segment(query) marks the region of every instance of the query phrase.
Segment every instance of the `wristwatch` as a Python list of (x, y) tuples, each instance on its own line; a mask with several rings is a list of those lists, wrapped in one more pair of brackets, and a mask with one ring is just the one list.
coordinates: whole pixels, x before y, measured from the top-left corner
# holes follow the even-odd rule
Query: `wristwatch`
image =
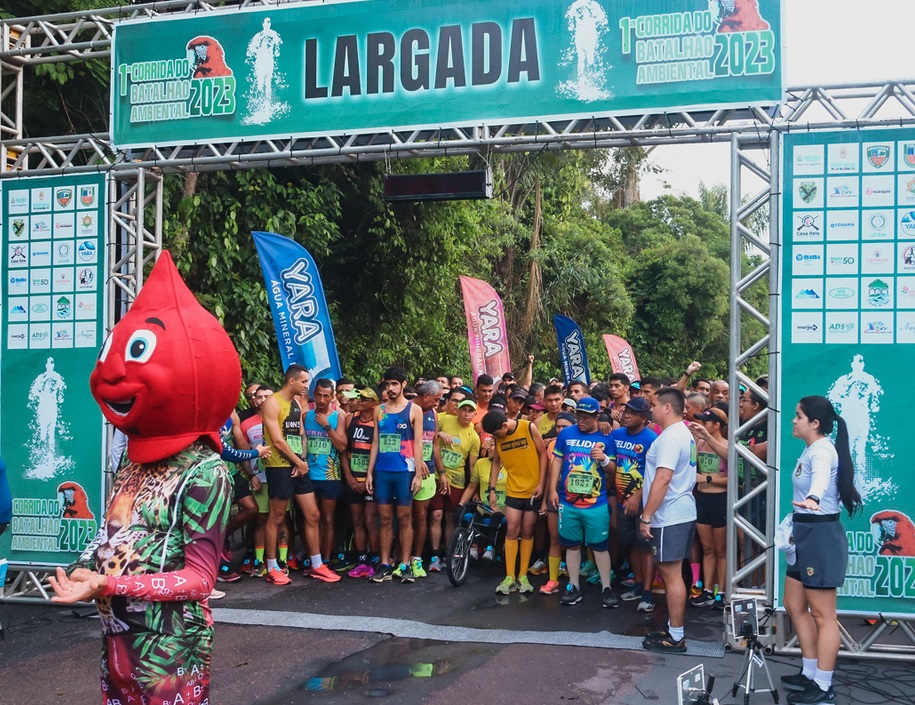
[(494, 492), (496, 492), (496, 488), (492, 486), (488, 486), (490, 487), (487, 487), (487, 494)]
[(650, 519), (646, 520), (643, 516), (640, 516), (639, 519), (642, 524), (650, 525), (651, 524), (651, 520)]
[(820, 503), (820, 499), (818, 496), (814, 495), (809, 495), (805, 498), (812, 500), (817, 503), (818, 506)]

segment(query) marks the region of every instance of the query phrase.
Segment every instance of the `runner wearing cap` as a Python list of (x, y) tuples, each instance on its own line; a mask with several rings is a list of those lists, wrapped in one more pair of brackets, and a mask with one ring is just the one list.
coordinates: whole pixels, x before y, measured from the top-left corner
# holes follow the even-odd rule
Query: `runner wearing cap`
[(640, 536), (638, 516), (641, 510), (643, 480), (647, 452), (657, 438), (657, 433), (648, 427), (651, 407), (644, 397), (633, 397), (624, 404), (621, 419), (622, 426), (611, 433), (616, 443), (617, 455), (616, 496), (617, 510), (614, 514), (616, 521), (616, 533), (620, 555), (629, 554), (629, 561), (633, 571), (634, 585), (620, 596), (625, 601), (640, 600), (636, 611), (643, 612), (652, 612), (654, 608), (651, 582), (654, 575), (654, 564), (649, 543)]
[(439, 491), (432, 499), (429, 506), (432, 516), (430, 535), (433, 552), (429, 571), (436, 572), (441, 570), (440, 550), (442, 537), (441, 526), (443, 516), (445, 523), (445, 538), (449, 540), (454, 528), (454, 514), (468, 481), (469, 469), (473, 468), (480, 454), (481, 441), (472, 421), (477, 411), (477, 404), (473, 399), (465, 398), (458, 404), (457, 416), (439, 416), (439, 432), (435, 438), (436, 451), (434, 455), (435, 467), (439, 483)]
[(610, 518), (607, 491), (608, 476), (612, 482), (616, 468), (616, 445), (611, 435), (599, 432), (597, 419), (600, 409), (599, 403), (591, 397), (585, 396), (578, 401), (575, 413), (576, 425), (563, 430), (558, 436), (553, 450), (548, 489), (551, 505), (559, 509), (559, 539), (566, 552), (569, 581), (560, 603), (571, 607), (582, 599), (579, 583), (582, 546), (586, 544), (592, 548), (602, 585), (602, 603), (605, 608), (616, 608), (620, 603), (610, 586), (610, 567), (609, 540)]
[(346, 418), (347, 440), (347, 451), (345, 455), (349, 462), (343, 464), (344, 476), (344, 499), (349, 506), (353, 527), (353, 539), (357, 564), (347, 575), (354, 578), (370, 578), (374, 573), (372, 566), (372, 553), (377, 555), (379, 548), (379, 538), (376, 520), (377, 513), (372, 495), (367, 492), (366, 481), (370, 451), (376, 428), (375, 409), (379, 402), (376, 392), (368, 387), (358, 390), (343, 391), (343, 396), (348, 400), (352, 413)]
[(689, 601), (692, 606), (701, 607), (711, 606), (724, 609), (724, 595), (719, 588), (725, 584), (726, 570), (727, 519), (728, 451), (728, 419), (726, 406), (720, 402), (698, 416), (690, 426), (697, 444), (697, 456), (698, 468), (695, 497), (697, 511), (696, 530), (702, 549), (702, 568), (703, 590)]

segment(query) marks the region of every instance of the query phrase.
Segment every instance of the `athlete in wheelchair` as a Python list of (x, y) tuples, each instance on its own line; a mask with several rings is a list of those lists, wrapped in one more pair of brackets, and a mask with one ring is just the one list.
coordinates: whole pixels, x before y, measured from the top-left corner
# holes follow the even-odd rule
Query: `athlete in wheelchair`
[(447, 573), (450, 581), (456, 587), (462, 585), (466, 578), (472, 549), (475, 545), (496, 550), (500, 538), (504, 539), (504, 515), (499, 511), (494, 511), (486, 504), (475, 498), (457, 506), (455, 513), (455, 529), (449, 541), (447, 552)]

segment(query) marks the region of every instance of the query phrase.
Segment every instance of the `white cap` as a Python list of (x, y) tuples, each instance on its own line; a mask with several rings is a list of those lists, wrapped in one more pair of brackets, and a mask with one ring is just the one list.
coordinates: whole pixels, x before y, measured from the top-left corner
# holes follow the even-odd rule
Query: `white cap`
[(776, 528), (774, 539), (774, 545), (778, 550), (783, 551), (788, 565), (794, 565), (796, 561), (796, 548), (793, 538), (793, 514), (788, 514)]

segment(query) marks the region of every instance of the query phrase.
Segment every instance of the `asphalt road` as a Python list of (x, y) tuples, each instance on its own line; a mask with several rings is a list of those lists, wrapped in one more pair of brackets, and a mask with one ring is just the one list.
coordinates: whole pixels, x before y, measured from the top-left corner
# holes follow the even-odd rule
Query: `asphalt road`
[[(454, 589), (444, 574), (432, 575), (411, 585), (396, 583), (377, 584), (346, 578), (333, 586), (296, 575), (292, 586), (276, 587), (254, 578), (222, 587), (229, 594), (212, 605), (217, 621), (211, 701), (219, 705), (292, 705), (302, 703), (351, 703), (369, 698), (395, 703), (493, 703), (498, 705), (556, 703), (635, 705), (676, 703), (676, 675), (699, 663), (718, 678), (715, 693), (723, 703), (743, 702), (743, 694), (730, 698), (730, 688), (743, 665), (743, 654), (722, 652), (723, 614), (709, 609), (688, 608), (687, 635), (692, 650), (720, 655), (661, 655), (640, 650), (640, 635), (667, 624), (663, 596), (657, 596), (658, 608), (651, 616), (635, 613), (635, 603), (625, 603), (617, 610), (601, 609), (598, 587), (586, 586), (582, 603), (572, 607), (560, 606), (558, 596), (528, 595), (497, 596), (493, 591), (501, 576), (499, 564), (473, 564), (466, 584)], [(45, 605), (0, 604), (0, 620), (8, 631), (0, 646), (0, 705), (80, 704), (101, 702), (97, 676), (100, 640), (97, 620), (68, 608)], [(797, 667), (787, 658), (768, 659), (774, 680)], [(750, 703), (771, 702), (769, 693), (756, 693)]]

